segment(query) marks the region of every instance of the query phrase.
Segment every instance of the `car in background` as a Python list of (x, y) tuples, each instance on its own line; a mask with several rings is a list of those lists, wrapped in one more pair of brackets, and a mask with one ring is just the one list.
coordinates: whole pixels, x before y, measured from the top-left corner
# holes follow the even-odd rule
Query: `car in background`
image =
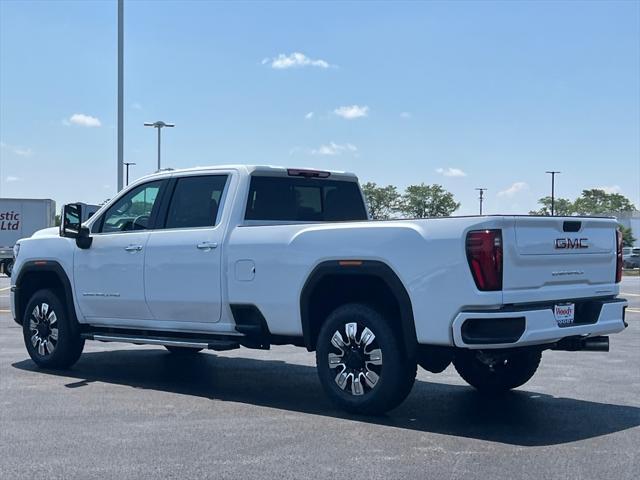
[(623, 247), (623, 267), (627, 269), (640, 268), (640, 247)]

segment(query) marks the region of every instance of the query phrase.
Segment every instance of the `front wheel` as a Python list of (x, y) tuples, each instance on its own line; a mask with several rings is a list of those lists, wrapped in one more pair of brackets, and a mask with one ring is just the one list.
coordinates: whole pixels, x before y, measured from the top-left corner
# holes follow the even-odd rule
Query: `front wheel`
[(505, 353), (476, 350), (462, 350), (457, 353), (453, 363), (457, 371), (466, 382), (480, 391), (488, 393), (500, 393), (521, 386), (533, 377), (541, 361), (542, 351), (535, 349), (524, 349), (520, 351), (513, 351)]
[(318, 373), (322, 386), (329, 397), (337, 406), (352, 413), (369, 414), (381, 414), (399, 405), (408, 395), (415, 380), (417, 365), (415, 361), (408, 359), (398, 337), (384, 317), (371, 307), (361, 304), (347, 304), (338, 308), (331, 313), (319, 332), (316, 349), (316, 357)]
[(84, 345), (84, 340), (80, 337), (79, 332), (75, 329), (64, 305), (55, 292), (47, 289), (42, 289), (33, 294), (26, 307), (22, 321), (24, 341), (28, 352), (33, 361), (39, 366), (45, 368), (66, 368), (71, 366), (80, 358)]

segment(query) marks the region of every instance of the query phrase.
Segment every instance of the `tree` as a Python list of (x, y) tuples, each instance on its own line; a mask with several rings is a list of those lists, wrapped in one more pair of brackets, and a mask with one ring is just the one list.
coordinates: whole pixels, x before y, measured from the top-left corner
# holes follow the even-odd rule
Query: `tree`
[(448, 216), (460, 207), (460, 203), (456, 202), (453, 195), (438, 184), (428, 185), (422, 183), (419, 185), (410, 185), (405, 191), (400, 200), (399, 209), (406, 217), (417, 218)]
[(633, 235), (632, 229), (628, 228), (621, 224), (619, 224), (619, 227), (622, 234), (622, 238), (623, 246), (626, 247), (632, 247), (635, 243), (636, 239)]
[(368, 182), (362, 185), (362, 189), (366, 199), (371, 217), (376, 220), (389, 219), (396, 210), (397, 210), (400, 197), (395, 186), (389, 185), (385, 187), (378, 187), (374, 182)]
[(631, 211), (635, 210), (634, 205), (623, 195), (616, 193), (609, 194), (600, 189), (583, 190), (581, 197), (575, 200), (574, 205), (574, 211), (580, 215), (596, 215), (609, 214), (624, 211)]
[[(571, 216), (574, 212), (574, 208), (573, 203), (569, 199), (561, 198), (556, 198), (554, 204), (554, 214), (561, 216)], [(545, 197), (541, 198), (537, 201), (543, 207), (539, 210), (535, 211), (529, 211), (530, 215), (544, 215), (548, 216), (551, 215), (551, 199), (550, 195)]]

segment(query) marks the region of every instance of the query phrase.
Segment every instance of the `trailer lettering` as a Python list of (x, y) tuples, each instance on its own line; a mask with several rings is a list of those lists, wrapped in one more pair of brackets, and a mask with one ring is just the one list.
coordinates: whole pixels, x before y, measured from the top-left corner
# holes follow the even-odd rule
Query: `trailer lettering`
[(20, 213), (12, 210), (10, 211), (0, 212), (0, 231), (15, 231), (20, 229)]

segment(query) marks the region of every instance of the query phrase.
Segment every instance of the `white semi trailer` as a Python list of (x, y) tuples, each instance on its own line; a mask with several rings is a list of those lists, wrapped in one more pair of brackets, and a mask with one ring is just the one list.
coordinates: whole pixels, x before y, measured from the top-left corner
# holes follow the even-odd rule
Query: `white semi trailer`
[(29, 237), (35, 232), (42, 229), (55, 226), (56, 205), (54, 200), (44, 199), (0, 198), (0, 271), (10, 276), (14, 264), (13, 247), (18, 239)]

